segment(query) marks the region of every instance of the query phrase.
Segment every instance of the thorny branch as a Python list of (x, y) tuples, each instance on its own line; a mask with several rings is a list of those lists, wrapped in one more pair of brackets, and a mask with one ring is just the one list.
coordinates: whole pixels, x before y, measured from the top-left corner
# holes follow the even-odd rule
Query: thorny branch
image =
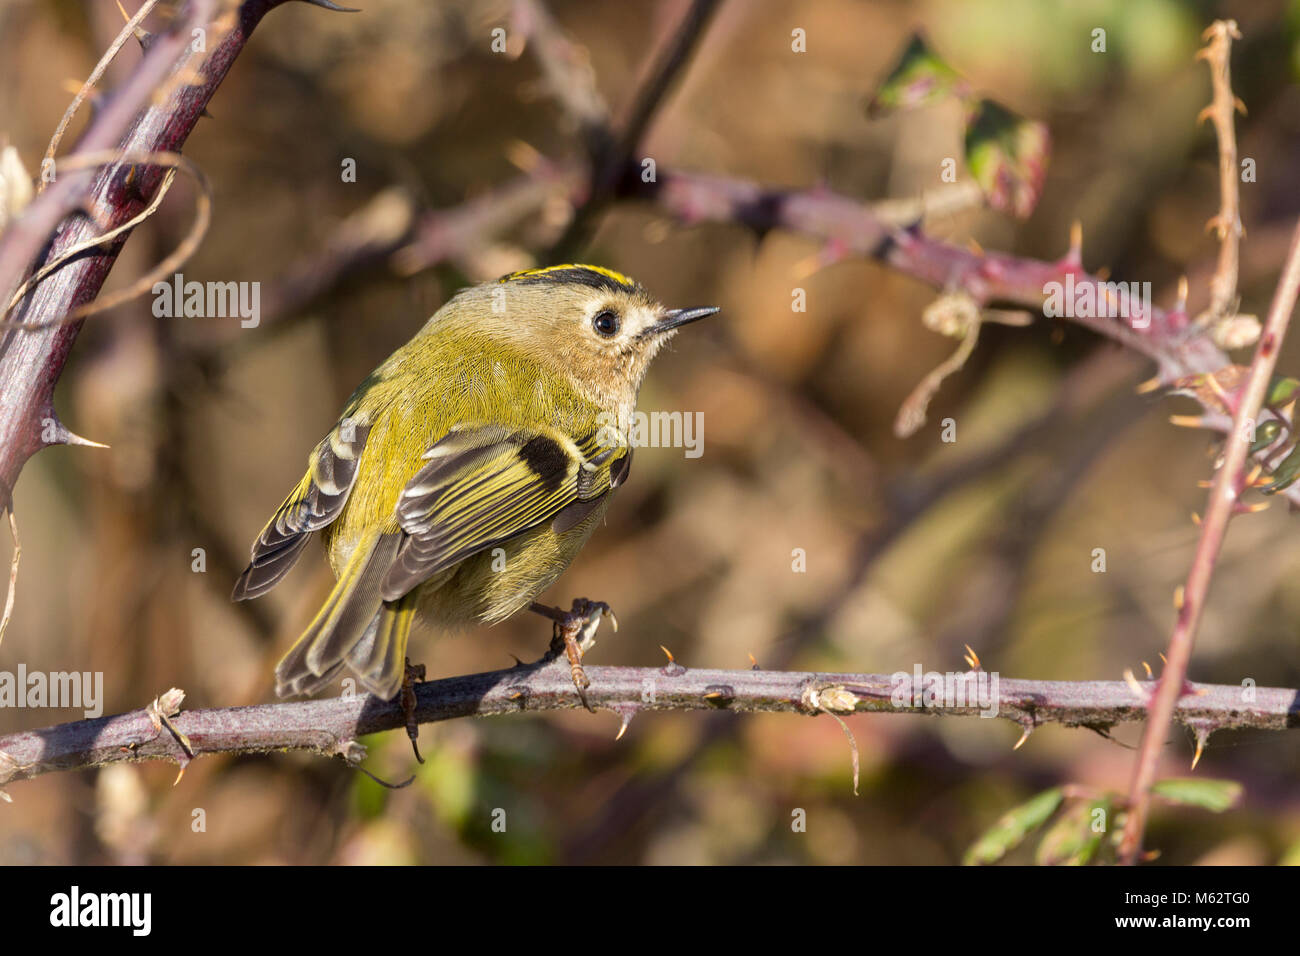
[(1166, 654), (1166, 663), (1153, 700), (1130, 790), (1131, 813), (1127, 820), (1119, 855), (1124, 862), (1134, 863), (1140, 850), (1152, 785), (1165, 735), (1179, 698), (1192, 692), (1184, 680), (1215, 565), (1230, 518), (1241, 510), (1240, 497), (1249, 483), (1243, 474), (1254, 432), (1250, 425), (1258, 417), (1300, 289), (1300, 226), (1298, 222), (1287, 259), (1263, 331), (1209, 495), (1200, 538), (1190, 570), (1177, 620)]
[[(0, 785), (56, 771), (92, 767), (120, 761), (171, 760), (184, 768), (193, 757), (205, 754), (302, 750), (358, 762), (365, 756), (359, 737), (406, 726), (399, 701), (384, 702), (366, 695), (297, 702), (179, 712), (181, 693), (173, 690), (147, 708), (116, 716), (75, 722), (0, 737)], [(662, 668), (588, 666), (590, 702), (621, 717), (619, 736), (636, 713), (645, 710), (780, 712), (810, 715), (866, 713), (977, 716), (988, 706), (972, 699), (967, 706), (912, 706), (924, 702), (925, 680), (914, 686), (914, 675), (823, 673), (782, 671), (689, 669), (671, 662)], [(551, 662), (416, 684), (416, 720), (422, 724), (457, 718), (580, 708), (566, 661)], [(1046, 722), (1105, 731), (1116, 724), (1143, 719), (1146, 704), (1126, 682), (1066, 682), (999, 679), (996, 715), (1019, 724), (1025, 732)], [(1216, 728), (1287, 729), (1300, 724), (1297, 690), (1194, 684), (1193, 691), (1178, 703), (1177, 718), (1192, 727), (1212, 722)]]
[[(1178, 614), (1135, 764), (1129, 794), (1130, 808), (1119, 849), (1120, 862), (1132, 865), (1138, 861), (1161, 750), (1179, 698), (1188, 692), (1185, 678), (1216, 563), (1231, 517), (1249, 509), (1239, 501), (1252, 482), (1244, 472), (1254, 437), (1254, 423), (1258, 420), (1300, 289), (1300, 226), (1298, 222), (1258, 346), (1237, 400), (1235, 413), (1210, 491), (1201, 534), (1179, 603)], [(1216, 221), (1221, 244), (1218, 264), (1211, 285), (1212, 303), (1206, 314), (1212, 323), (1223, 319), (1233, 311), (1238, 268), (1238, 243), (1241, 230), (1238, 203), (1234, 115), (1239, 104), (1231, 90), (1228, 65), (1231, 40), (1240, 37), (1234, 21), (1216, 21), (1204, 34), (1210, 42), (1200, 55), (1210, 63), (1214, 97), (1205, 114), (1213, 116), (1220, 148), (1221, 209)], [(1198, 754), (1207, 736), (1205, 728), (1198, 728)]]
[[(740, 222), (761, 235), (776, 227), (824, 239), (823, 262), (854, 255), (867, 257), (949, 293), (960, 291), (981, 307), (1006, 304), (1041, 310), (1047, 284), (1072, 276), (1077, 289), (1102, 280), (1083, 271), (1078, 237), (1060, 260), (1046, 261), (986, 252), (938, 241), (875, 208), (825, 190), (776, 189), (726, 177), (668, 169), (646, 183), (632, 155), (662, 98), (691, 56), (717, 0), (695, 0), (615, 133), (605, 126), (608, 110), (591, 82), (570, 88), (561, 77), (583, 66), (540, 4), (530, 0), (516, 6), (539, 46), (539, 59), (588, 141), (586, 161), (539, 164), (520, 180), (458, 209), (418, 214), (408, 200), (394, 201), (383, 221), (360, 220), (332, 250), (325, 267), (293, 272), (269, 312), (289, 312), (358, 269), (389, 261), (405, 273), (470, 253), (485, 239), (535, 210), (558, 191), (568, 194), (577, 213), (557, 248), (565, 248), (593, 215), (612, 199), (648, 200), (681, 223)], [(360, 760), (359, 735), (403, 726), (398, 705), (363, 697), (173, 714), (180, 699), (145, 711), (0, 737), (0, 782), (119, 760), (172, 759), (184, 764), (199, 753), (305, 749)], [(262, 14), (284, 0), (246, 0), (219, 44), (194, 68), (186, 42), (190, 25), (210, 22), (217, 0), (192, 0), (186, 23), (155, 38), (139, 68), (81, 140), (79, 153), (111, 147), (136, 155), (178, 150)], [(1297, 724), (1296, 690), (1260, 689), (1249, 703), (1240, 687), (1185, 684), (1186, 665), (1214, 559), (1237, 495), (1222, 493), (1240, 479), (1248, 445), (1239, 426), (1231, 434), (1165, 671), (1158, 687), (1134, 784), (1137, 811), (1128, 818), (1139, 846), (1145, 797), (1159, 743), (1172, 718), (1191, 726), (1201, 740), (1210, 731), (1228, 727), (1287, 728)], [(890, 677), (771, 671), (691, 671), (672, 664), (664, 669), (591, 667), (592, 702), (628, 719), (640, 709), (766, 710), (810, 713), (892, 712)], [(1156, 362), (1160, 384), (1222, 368), (1229, 361), (1205, 329), (1234, 310), (1240, 233), (1228, 50), (1236, 25), (1216, 22), (1204, 55), (1211, 65), (1215, 102), (1206, 111), (1219, 133), (1221, 170), (1220, 249), (1208, 309), (1192, 323), (1184, 303), (1121, 319), (1072, 315), (1073, 320)], [(72, 170), (38, 198), (23, 218), (0, 239), (0, 291), (5, 302), (48, 237), (56, 235), (41, 262), (52, 263), (65, 250), (131, 220), (159, 187), (161, 169), (125, 168), (119, 163), (93, 174)], [(20, 335), (10, 330), (0, 350), (0, 501), (7, 499), (22, 465), (42, 444), (31, 426), (54, 418), (50, 396), (80, 326), (73, 325)], [(435, 681), (418, 688), (418, 721), (577, 706), (564, 667), (531, 667)], [(1147, 695), (1122, 682), (1045, 682), (1002, 680), (999, 713), (1029, 730), (1045, 721), (1102, 729), (1146, 715)], [(32, 323), (62, 316), (96, 296), (126, 234), (99, 252), (60, 268), (25, 300), (19, 314)], [(1258, 410), (1300, 281), (1300, 231), (1233, 425)], [(162, 102), (146, 102), (167, 78), (183, 73), (194, 80), (172, 84)], [(967, 716), (973, 708), (942, 708), (926, 712)], [(60, 425), (57, 441), (77, 440)], [(1287, 494), (1300, 502), (1300, 485)]]
[[(247, 0), (237, 6), (212, 0), (192, 0), (169, 28), (153, 36), (140, 63), (81, 138), (72, 158), (111, 150), (122, 157), (179, 153), (210, 99), (263, 15), (285, 0)], [(46, 327), (39, 329), (0, 328), (0, 506), (8, 506), (20, 471), (29, 458), (46, 445), (76, 443), (79, 439), (60, 424), (53, 408), (53, 392), (82, 324), (53, 324), (97, 296), (131, 230), (125, 230), (94, 251), (69, 260), (27, 292), (12, 313), (12, 320)], [(25, 276), (61, 259), (69, 249), (95, 240), (130, 221), (150, 204), (166, 174), (159, 166), (120, 162), (78, 170), (73, 163), (0, 235), (0, 304), (8, 304)], [(192, 34), (202, 27), (210, 38), (205, 52), (195, 51)], [(335, 7), (329, 0), (313, 0), (317, 5)]]
[(1232, 40), (1241, 38), (1236, 21), (1217, 21), (1204, 32), (1209, 43), (1197, 55), (1209, 63), (1213, 92), (1212, 103), (1203, 110), (1199, 119), (1209, 118), (1213, 122), (1219, 146), (1220, 210), (1211, 222), (1221, 242), (1215, 273), (1210, 284), (1211, 304), (1198, 319), (1198, 324), (1216, 322), (1230, 315), (1233, 309), (1238, 277), (1240, 240), (1243, 231), (1239, 203), (1239, 176), (1234, 119), (1236, 111), (1245, 108), (1231, 90), (1230, 53)]

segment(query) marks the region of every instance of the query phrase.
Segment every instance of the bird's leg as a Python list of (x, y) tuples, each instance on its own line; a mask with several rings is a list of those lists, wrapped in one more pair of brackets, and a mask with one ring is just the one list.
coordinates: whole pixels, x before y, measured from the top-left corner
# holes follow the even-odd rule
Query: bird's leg
[(426, 680), (426, 669), (424, 664), (413, 665), (406, 657), (404, 676), (400, 691), (400, 699), (407, 732), (417, 761), (423, 765), (424, 761), (418, 749), (418, 737), (419, 727), (416, 717), (416, 704), (415, 683)]
[(594, 712), (585, 694), (586, 689), (590, 684), (581, 663), (583, 655), (594, 645), (596, 633), (603, 616), (608, 616), (615, 631), (618, 627), (617, 619), (608, 604), (583, 598), (574, 599), (571, 610), (567, 612), (560, 609), (535, 602), (530, 604), (529, 610), (551, 619), (555, 624), (551, 647), (547, 656), (553, 659), (563, 652), (569, 661), (573, 683), (583, 704), (589, 711)]

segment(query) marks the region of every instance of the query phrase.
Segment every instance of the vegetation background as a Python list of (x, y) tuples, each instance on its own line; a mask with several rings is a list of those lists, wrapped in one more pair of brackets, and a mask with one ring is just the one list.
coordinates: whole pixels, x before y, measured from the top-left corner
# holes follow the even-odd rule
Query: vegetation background
[[(623, 626), (597, 643), (593, 663), (657, 665), (663, 644), (687, 667), (775, 666), (880, 672), (961, 669), (964, 643), (1004, 677), (1111, 679), (1159, 659), (1192, 550), (1209, 467), (1207, 436), (1167, 424), (1188, 399), (1131, 399), (1144, 365), (1079, 328), (1039, 318), (1029, 329), (989, 327), (967, 367), (943, 385), (924, 430), (906, 441), (892, 435), (894, 413), (913, 386), (955, 347), (919, 322), (935, 291), (868, 261), (819, 259), (819, 244), (783, 231), (759, 237), (739, 225), (680, 225), (644, 203), (612, 204), (576, 258), (628, 271), (670, 305), (721, 304), (723, 316), (683, 333), (650, 373), (640, 407), (704, 413), (704, 455), (644, 448), (604, 527), (547, 596), (552, 604), (580, 595), (609, 601)], [(1019, 729), (1003, 721), (899, 716), (849, 717), (862, 757), (861, 795), (853, 796), (846, 737), (831, 718), (644, 713), (617, 743), (615, 716), (567, 712), (426, 726), (420, 768), (400, 732), (369, 739), (371, 771), (415, 785), (388, 792), (340, 762), (294, 754), (196, 761), (178, 782), (169, 765), (126, 765), (15, 784), (0, 811), (0, 863), (950, 863), (1008, 807), (1059, 781), (1125, 790), (1140, 727), (1120, 727), (1112, 738), (1048, 725), (1013, 753)], [(1202, 227), (1218, 206), (1213, 130), (1195, 120), (1210, 95), (1198, 35), (1216, 16), (1238, 20), (1233, 85), (1250, 110), (1239, 122), (1240, 155), (1257, 160), (1258, 182), (1243, 186), (1243, 312), (1264, 313), (1300, 202), (1300, 7), (1282, 2), (939, 0), (924, 3), (734, 0), (722, 6), (640, 150), (660, 164), (882, 201), (938, 190), (940, 162), (961, 155), (962, 115), (952, 104), (870, 121), (863, 107), (917, 29), (983, 93), (1050, 126), (1054, 146), (1041, 203), (1027, 222), (975, 207), (926, 220), (932, 234), (1046, 259), (1064, 253), (1071, 220), (1083, 220), (1085, 265), (1154, 284), (1156, 303), (1171, 305), (1182, 274), (1203, 306), (1217, 245)], [(571, 212), (559, 199), (443, 266), (405, 276), (382, 264), (254, 330), (230, 320), (154, 319), (148, 297), (90, 320), (56, 396), (64, 421), (112, 450), (50, 449), (29, 463), (15, 495), (25, 548), (15, 618), (0, 653), (0, 669), (103, 671), (106, 714), (138, 707), (173, 685), (193, 708), (269, 701), (273, 664), (325, 596), (332, 579), (317, 545), (283, 586), (253, 606), (232, 606), (227, 595), (251, 542), (356, 384), (461, 285), (535, 263)], [(322, 256), (345, 219), (394, 186), (433, 208), (451, 208), (517, 177), (518, 142), (559, 159), (581, 148), (530, 56), (490, 53), (490, 29), (509, 23), (507, 2), (367, 0), (351, 15), (294, 3), (268, 14), (185, 148), (214, 184), (214, 223), (185, 278), (262, 282), (264, 299), (297, 265)], [(1300, 686), (1300, 534), (1283, 506), (1233, 523), (1190, 674), (1195, 681)], [(1196, 773), (1246, 784), (1235, 812), (1157, 809), (1147, 840), (1166, 863), (1271, 863), (1300, 860), (1300, 758), (1290, 733), (1216, 735)], [(71, 95), (123, 22), (109, 0), (8, 0), (0, 6), (0, 131), (34, 170)], [(633, 94), (652, 43), (683, 14), (683, 2), (554, 3), (553, 15), (588, 52), (599, 89), (617, 111)], [(434, 676), (494, 669), (545, 650), (549, 626), (527, 615), (494, 628), (442, 639), (420, 630), (414, 652)], [(108, 287), (123, 287), (174, 248), (192, 221), (191, 186), (180, 181), (162, 208), (128, 243)], [(78, 718), (80, 713), (0, 709), (0, 733)], [(926, 478), (979, 459), (946, 496), (926, 498)], [(841, 600), (862, 542), (894, 531)], [(1161, 773), (1185, 774), (1192, 745), (1175, 740)], [(1066, 392), (1087, 398), (1022, 434)], [(140, 55), (132, 43), (107, 75), (111, 87)], [(816, 611), (829, 617), (809, 641), (791, 636)], [(1279, 369), (1300, 371), (1300, 344), (1290, 342)], [(940, 442), (938, 420), (957, 420), (957, 443)], [(808, 312), (791, 313), (793, 287), (807, 289)], [(791, 52), (792, 28), (807, 30), (807, 53)], [(1089, 50), (1094, 28), (1107, 30), (1107, 53)], [(346, 157), (357, 159), (357, 183), (339, 181)], [(792, 572), (792, 549), (806, 549), (807, 573)], [(791, 832), (795, 808), (807, 811), (807, 832)], [(192, 571), (192, 549), (206, 549), (206, 572)], [(1107, 572), (1092, 572), (1097, 547), (1106, 548)]]

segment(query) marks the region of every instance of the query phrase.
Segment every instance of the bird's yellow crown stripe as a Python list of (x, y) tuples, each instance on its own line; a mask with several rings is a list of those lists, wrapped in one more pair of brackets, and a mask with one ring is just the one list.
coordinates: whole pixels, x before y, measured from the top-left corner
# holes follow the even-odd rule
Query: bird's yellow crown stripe
[(603, 276), (621, 285), (635, 288), (637, 284), (631, 277), (608, 268), (596, 265), (573, 263), (561, 264), (513, 272), (502, 277), (499, 281), (503, 283), (520, 279), (538, 277), (565, 270), (583, 270)]

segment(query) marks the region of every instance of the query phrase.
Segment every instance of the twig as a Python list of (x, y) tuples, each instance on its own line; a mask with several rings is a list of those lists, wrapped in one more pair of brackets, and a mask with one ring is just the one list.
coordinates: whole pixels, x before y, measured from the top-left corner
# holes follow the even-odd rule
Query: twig
[(1236, 21), (1214, 21), (1202, 36), (1210, 43), (1198, 52), (1197, 58), (1206, 60), (1210, 69), (1213, 92), (1212, 103), (1203, 110), (1197, 120), (1212, 119), (1219, 145), (1220, 211), (1209, 223), (1216, 231), (1220, 244), (1216, 269), (1210, 284), (1211, 303), (1197, 319), (1198, 324), (1211, 324), (1230, 315), (1234, 307), (1239, 267), (1239, 244), (1242, 231), (1239, 204), (1239, 176), (1234, 121), (1235, 111), (1242, 106), (1232, 91), (1230, 76), (1231, 40), (1241, 38)]
[(516, 30), (525, 37), (540, 66), (548, 88), (569, 120), (581, 134), (590, 153), (604, 148), (609, 126), (609, 107), (596, 86), (595, 76), (586, 50), (567, 35), (540, 0), (515, 0), (511, 16)]
[[(97, 153), (80, 153), (64, 161), (64, 168), (78, 169), (112, 164), (157, 165), (168, 170), (151, 201), (136, 215), (114, 228), (64, 249), (57, 258), (47, 262), (20, 286), (10, 303), (0, 313), (0, 326), (13, 325), (24, 333), (70, 324), (119, 305), (143, 294), (160, 279), (171, 274), (192, 256), (206, 234), (211, 218), (211, 187), (202, 171), (191, 161), (177, 153), (140, 153), (107, 150)], [(113, 239), (129, 232), (154, 214), (167, 194), (178, 170), (183, 171), (198, 185), (195, 220), (185, 237), (158, 265), (123, 289), (81, 304), (64, 315), (42, 320), (15, 322), (8, 319), (8, 313), (32, 287), (85, 251), (108, 246)]]
[(1298, 222), (1283, 271), (1225, 445), (1221, 462), (1211, 487), (1199, 541), (1185, 585), (1183, 601), (1166, 654), (1166, 662), (1151, 708), (1135, 767), (1129, 795), (1131, 807), (1120, 848), (1120, 861), (1134, 864), (1140, 851), (1160, 750), (1179, 699), (1196, 691), (1184, 681), (1209, 587), (1228, 521), (1239, 508), (1239, 497), (1244, 488), (1243, 473), (1254, 431), (1248, 425), (1257, 420), (1300, 289), (1300, 226)]
[[(139, 66), (90, 127), (74, 156), (112, 149), (137, 155), (178, 152), (262, 15), (285, 0), (246, 0), (237, 10), (231, 29), (203, 55), (191, 51), (192, 29), (209, 24), (217, 0), (191, 0), (188, 16), (154, 37)], [(126, 222), (146, 207), (166, 174), (160, 168), (113, 166), (97, 171), (72, 171), (38, 196), (0, 238), (0, 302), (8, 303), (38, 251), (45, 248), (42, 264), (57, 260), (67, 249)], [(59, 424), (52, 403), (53, 390), (79, 332), (79, 322), (39, 331), (7, 330), (0, 351), (0, 503), (9, 503), (18, 475), (29, 457), (47, 444), (75, 440)], [(34, 323), (60, 317), (97, 296), (127, 236), (117, 236), (108, 247), (74, 259), (33, 288), (19, 304), (17, 315)], [(87, 209), (90, 215), (64, 218), (77, 208)], [(168, 76), (192, 78), (192, 82), (166, 83)], [(153, 100), (161, 86), (169, 91), (159, 103)]]
[[(129, 130), (139, 129), (138, 114), (149, 102), (166, 77), (190, 57), (191, 30), (207, 24), (217, 0), (195, 0), (189, 18), (159, 36), (122, 89), (111, 99), (80, 141), (78, 152), (94, 152), (119, 146)], [(0, 238), (0, 301), (8, 302), (21, 281), (27, 266), (47, 242), (60, 222), (85, 202), (87, 188), (96, 176), (90, 169), (57, 178), (55, 184), (41, 193)], [(97, 178), (102, 182), (106, 175), (100, 171)], [(263, 0), (262, 6), (279, 0)]]
[[(116, 37), (77, 92), (65, 112), (49, 142), (44, 158), (44, 163), (50, 164), (54, 163), (58, 147), (68, 127), (81, 105), (125, 44), (131, 38), (135, 31), (156, 5), (159, 0), (146, 0), (135, 14), (128, 18)], [(43, 191), (48, 183), (45, 177), (41, 177), (39, 190)]]
[(3, 639), (11, 619), (16, 597), (16, 592), (21, 556), (21, 544), (15, 512), (11, 506), (5, 509), (8, 513), (9, 524), (13, 548), (10, 565), (10, 571), (3, 612), (0, 616), (0, 643), (3, 643)]
[(638, 86), (638, 91), (616, 135), (606, 135), (596, 141), (604, 147), (591, 155), (591, 172), (587, 193), (566, 230), (550, 250), (547, 259), (564, 260), (586, 233), (592, 218), (603, 209), (614, 195), (625, 168), (634, 158), (634, 154), (662, 101), (688, 62), (721, 0), (692, 0), (690, 7), (652, 66), (646, 80)]
[[(84, 768), (122, 761), (171, 760), (184, 766), (194, 755), (303, 750), (358, 762), (364, 754), (359, 736), (403, 727), (407, 721), (398, 700), (386, 702), (364, 695), (320, 700), (181, 712), (163, 725), (145, 709), (117, 716), (81, 721), (0, 737), (0, 785), (55, 771)], [(924, 713), (941, 716), (976, 716), (982, 711), (978, 705), (917, 708), (892, 704), (894, 695), (911, 702), (913, 675), (823, 673), (755, 670), (695, 670), (672, 664), (662, 668), (588, 667), (590, 701), (626, 719), (643, 710), (822, 713), (831, 701), (835, 713)], [(566, 661), (561, 659), (542, 666), (532, 665), (417, 684), (415, 718), (421, 724), (465, 717), (580, 708)], [(1028, 727), (1050, 722), (1101, 729), (1143, 717), (1145, 707), (1124, 682), (1065, 682), (1004, 679), (1000, 681), (997, 715)], [(1300, 725), (1300, 707), (1295, 689), (1257, 688), (1253, 702), (1244, 703), (1239, 685), (1196, 685), (1197, 692), (1177, 708), (1177, 719), (1195, 724), (1210, 721), (1221, 727), (1282, 730)]]
[(571, 167), (555, 167), (541, 162), (527, 173), (456, 207), (428, 212), (421, 216), (410, 241), (393, 256), (392, 264), (400, 274), (409, 275), (438, 263), (464, 256), (487, 243), (493, 236), (516, 227), (520, 220), (541, 208), (549, 199), (572, 189), (576, 184), (576, 170)]

